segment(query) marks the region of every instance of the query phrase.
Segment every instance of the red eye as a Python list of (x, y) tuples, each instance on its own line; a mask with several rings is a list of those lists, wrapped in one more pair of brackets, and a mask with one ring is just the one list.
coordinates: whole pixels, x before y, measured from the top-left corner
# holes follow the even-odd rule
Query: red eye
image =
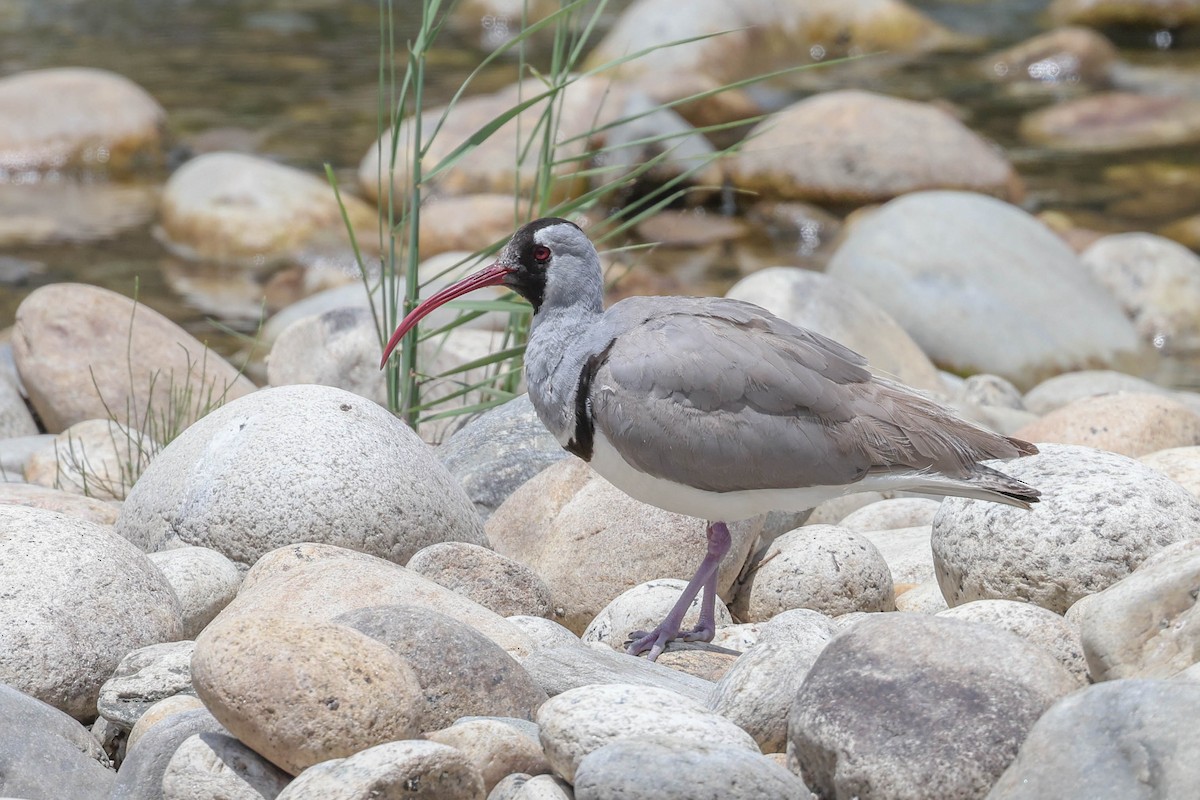
[(545, 263), (551, 258), (551, 251), (546, 245), (536, 245), (532, 251), (534, 260), (539, 263)]

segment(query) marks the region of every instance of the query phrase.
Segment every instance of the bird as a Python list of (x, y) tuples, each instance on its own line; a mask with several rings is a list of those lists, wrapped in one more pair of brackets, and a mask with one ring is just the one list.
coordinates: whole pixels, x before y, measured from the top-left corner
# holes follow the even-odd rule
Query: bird
[[(792, 324), (753, 304), (729, 298), (633, 296), (605, 308), (603, 274), (598, 252), (584, 231), (570, 220), (553, 217), (528, 222), (514, 233), (492, 264), (424, 299), (401, 320), (383, 351), (382, 369), (398, 344), (432, 309), (484, 286), (505, 286), (529, 302), (533, 310), (524, 363), (529, 398), (540, 420), (562, 446), (627, 495), (661, 509), (706, 520), (706, 554), (676, 604), (654, 630), (631, 633), (626, 652), (653, 660), (674, 640), (710, 642), (714, 638), (717, 568), (731, 545), (728, 523), (774, 511), (805, 511), (828, 499), (859, 491), (903, 490), (927, 495), (968, 497), (1027, 509), (1040, 498), (1038, 490), (981, 462), (1035, 455), (1035, 445), (986, 430), (924, 394), (870, 370), (865, 357), (826, 336)], [(683, 617), (701, 594), (700, 623), (681, 632)]]

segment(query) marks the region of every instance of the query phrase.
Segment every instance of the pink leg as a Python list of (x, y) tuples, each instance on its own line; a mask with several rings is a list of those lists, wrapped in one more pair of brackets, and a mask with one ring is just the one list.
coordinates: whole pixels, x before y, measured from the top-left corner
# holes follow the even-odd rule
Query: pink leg
[[(722, 522), (711, 522), (707, 529), (707, 552), (696, 572), (685, 588), (680, 598), (665, 618), (654, 630), (649, 632), (639, 631), (632, 633), (627, 652), (632, 655), (639, 655), (648, 651), (647, 659), (653, 661), (661, 654), (669, 642), (676, 639), (687, 641), (711, 641), (715, 632), (715, 609), (717, 573), (721, 561), (731, 546), (731, 538), (727, 525)], [(700, 620), (696, 628), (681, 635), (680, 628), (683, 618), (694, 599), (703, 590)]]

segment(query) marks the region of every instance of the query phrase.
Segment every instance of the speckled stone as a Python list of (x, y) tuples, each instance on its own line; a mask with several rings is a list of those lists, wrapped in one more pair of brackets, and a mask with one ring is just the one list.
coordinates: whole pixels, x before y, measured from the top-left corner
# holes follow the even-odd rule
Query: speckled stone
[(414, 554), (407, 564), (408, 568), (492, 610), (502, 616), (548, 616), (551, 612), (550, 591), (543, 580), (527, 565), (484, 547), (464, 542), (444, 542), (428, 546)]
[(989, 624), (1010, 631), (1035, 644), (1044, 648), (1062, 663), (1075, 678), (1080, 686), (1089, 684), (1088, 669), (1078, 625), (1053, 612), (1036, 605), (1006, 600), (994, 599), (974, 601), (939, 612), (940, 616)]
[(452, 747), (428, 741), (392, 741), (363, 750), (346, 758), (329, 760), (311, 767), (302, 773), (278, 795), (278, 800), (484, 800), (485, 794), (482, 776), (466, 755)]

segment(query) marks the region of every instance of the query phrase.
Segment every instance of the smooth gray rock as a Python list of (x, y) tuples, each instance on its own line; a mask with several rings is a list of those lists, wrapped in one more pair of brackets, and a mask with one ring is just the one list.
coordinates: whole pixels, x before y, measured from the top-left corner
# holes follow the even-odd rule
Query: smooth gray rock
[[(615, 598), (595, 616), (580, 638), (585, 644), (601, 643), (623, 653), (633, 631), (651, 631), (670, 611), (681, 597), (688, 582), (678, 579), (664, 578), (643, 583), (631, 588)], [(684, 631), (693, 627), (699, 622), (701, 601), (697, 594), (684, 617), (682, 624)], [(725, 604), (717, 602), (715, 606), (715, 622), (717, 629), (734, 623)]]
[(428, 705), (419, 722), (422, 732), (445, 728), (461, 717), (471, 715), (496, 715), (530, 719), (547, 696), (529, 673), (497, 644), (472, 628), (447, 616), (423, 608), (396, 605), (364, 608), (335, 617), (334, 622), (351, 627), (383, 643), (403, 658), (415, 672)]
[(4, 375), (0, 373), (0, 440), (8, 438), (33, 436), (38, 434), (38, 428), (23, 398), (15, 386)]
[(838, 526), (861, 533), (902, 529), (931, 524), (940, 506), (940, 500), (918, 497), (899, 497), (872, 503), (854, 511), (838, 522)]
[(1200, 502), (1182, 487), (1151, 468), (1124, 456), (1079, 446), (1042, 444), (1040, 454), (1004, 463), (1004, 471), (1042, 491), (1041, 501), (1028, 510), (960, 498), (947, 498), (934, 521), (932, 543), (937, 580), (950, 607), (974, 600), (994, 598), (1031, 602), (1062, 614), (1079, 598), (1104, 589), (1129, 574), (1149, 555), (1178, 540), (1200, 536)]
[(182, 606), (185, 637), (194, 638), (236, 595), (242, 579), (241, 573), (233, 562), (217, 551), (208, 548), (187, 546), (151, 553), (147, 556), (163, 574), (171, 585)]
[(316, 384), (340, 388), (383, 405), (387, 403), (386, 371), (379, 369), (382, 348), (371, 311), (364, 307), (341, 307), (295, 321), (278, 335), (267, 359), (268, 385)]
[(684, 743), (668, 741), (618, 741), (591, 752), (582, 759), (575, 773), (574, 788), (575, 800), (798, 800), (812, 796), (799, 778), (771, 759), (739, 748), (692, 742)]
[(109, 679), (101, 686), (97, 706), (102, 716), (129, 731), (150, 706), (162, 699), (178, 694), (195, 694), (191, 681), (191, 660), (195, 645), (194, 641), (187, 640), (147, 646), (131, 652), (123, 658)]
[(96, 739), (77, 721), (68, 715), (5, 684), (0, 684), (0, 780), (0, 796), (38, 800), (92, 800), (106, 795), (117, 777)]
[(233, 737), (217, 733), (201, 733), (192, 736), (182, 742), (171, 757), (162, 776), (162, 799), (167, 800), (268, 800), (276, 797), (293, 778), (278, 768)]
[(523, 773), (514, 773), (501, 780), (487, 796), (487, 800), (575, 800), (571, 785), (556, 776), (548, 775), (531, 776)]
[(1045, 649), (1061, 662), (1075, 678), (1080, 686), (1088, 685), (1088, 669), (1078, 625), (1049, 610), (1033, 604), (1006, 600), (993, 599), (975, 601), (938, 612), (938, 616), (989, 624), (1009, 631)]
[(149, 729), (128, 752), (119, 772), (109, 800), (161, 800), (163, 796), (163, 777), (174, 754), (185, 741), (196, 734), (229, 734), (207, 709), (195, 709), (170, 716)]
[(1020, 208), (983, 195), (954, 191), (915, 192), (893, 200), (855, 225), (828, 265), (827, 274), (857, 287), (891, 314), (937, 364), (961, 373), (991, 372), (1025, 387), (1051, 374), (1092, 364), (1108, 364), (1137, 352), (1138, 336), (1118, 305), (1059, 237)]
[(1200, 740), (1196, 736), (1196, 721), (1200, 716), (1200, 684), (1178, 681), (1119, 679), (1091, 686), (1062, 699), (1045, 713), (1030, 730), (1016, 758), (987, 795), (988, 800), (1092, 800), (1096, 798), (1121, 798), (1125, 800), (1150, 800), (1193, 797), (1200, 782)]
[(706, 701), (713, 688), (712, 682), (604, 647), (574, 645), (537, 649), (521, 663), (537, 684), (551, 697), (591, 684), (630, 684), (668, 690), (701, 703)]
[(104, 526), (38, 508), (0, 505), (0, 644), (0, 680), (84, 721), (95, 717), (99, 688), (126, 654), (140, 647), (180, 638), (182, 631), (180, 606), (168, 583), (142, 552)]
[(130, 492), (117, 523), (116, 531), (149, 552), (187, 544), (211, 547), (245, 568), (272, 549), (303, 541), (344, 546), (404, 564), (421, 547), (448, 539), (486, 544), (481, 523), (470, 501), (411, 429), (380, 406), (343, 390), (311, 384), (261, 390), (229, 403), (188, 428), (156, 457)]
[(788, 717), (795, 697), (809, 669), (838, 630), (833, 620), (825, 615), (806, 609), (794, 609), (777, 615), (762, 626), (757, 642), (737, 659), (715, 686), (707, 703), (708, 708), (733, 721), (753, 736), (764, 753), (784, 752), (787, 744)]
[(566, 457), (567, 453), (537, 418), (527, 395), (522, 395), (481, 415), (453, 434), (437, 450), (437, 457), (464, 489), (483, 518), (488, 518), (516, 488), (551, 464)]
[(1077, 400), (1092, 396), (1124, 392), (1133, 393), (1172, 395), (1171, 391), (1142, 378), (1112, 370), (1082, 370), (1053, 376), (1037, 384), (1024, 395), (1023, 403), (1030, 411), (1043, 416)]
[(1056, 700), (1077, 688), (1075, 680), (1051, 654), (1011, 633), (980, 624), (916, 614), (877, 614), (861, 621), (833, 639), (816, 660), (795, 699), (789, 722), (788, 765), (798, 766), (805, 783), (821, 796), (872, 798), (982, 797), (1012, 760), (1031, 726)]
[(895, 585), (904, 584), (917, 584), (935, 580), (935, 574), (931, 544), (932, 528), (929, 524), (919, 526), (887, 530), (864, 531), (861, 535), (872, 543), (886, 562)]
[(442, 542), (423, 548), (408, 561), (407, 568), (506, 617), (520, 615), (547, 617), (551, 613), (550, 591), (540, 576), (525, 564), (497, 553), (491, 549), (463, 542)]
[(482, 776), (466, 755), (451, 747), (433, 742), (416, 740), (390, 742), (368, 748), (343, 759), (332, 759), (306, 769), (278, 795), (279, 800), (374, 800), (380, 798), (402, 797), (417, 800), (482, 800), (485, 796)]
[[(463, 753), (481, 772), (485, 790), (489, 791), (505, 777), (515, 773), (534, 775), (549, 773), (550, 767), (543, 752), (536, 725), (525, 720), (498, 718), (473, 717), (461, 719), (446, 729), (424, 733), (426, 739), (453, 747)], [(532, 728), (532, 734), (523, 726), (515, 723), (521, 723)]]

